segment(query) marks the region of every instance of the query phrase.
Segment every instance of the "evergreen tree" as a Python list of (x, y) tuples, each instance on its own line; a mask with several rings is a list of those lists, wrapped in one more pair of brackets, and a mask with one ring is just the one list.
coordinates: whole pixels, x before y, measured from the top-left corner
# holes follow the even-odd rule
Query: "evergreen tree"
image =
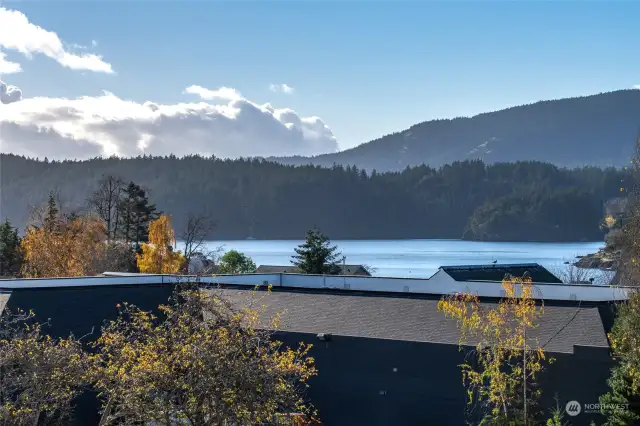
[(611, 377), (608, 378), (607, 383), (610, 388), (608, 393), (601, 396), (599, 402), (603, 406), (602, 413), (607, 419), (604, 426), (622, 426), (631, 425), (640, 419), (640, 413), (638, 407), (639, 398), (635, 394), (632, 374), (629, 373), (629, 366), (623, 363), (614, 367), (611, 372)]
[(156, 210), (155, 204), (150, 204), (146, 191), (131, 181), (124, 190), (124, 195), (119, 207), (119, 216), (123, 226), (120, 228), (121, 238), (128, 243), (132, 243), (136, 251), (139, 251), (140, 244), (148, 242), (149, 223), (158, 218), (160, 214)]
[(0, 225), (0, 276), (15, 276), (20, 270), (21, 264), (20, 241), (18, 234), (18, 229), (13, 227), (8, 219)]
[(618, 284), (631, 288), (627, 299), (616, 306), (616, 317), (611, 331), (608, 335), (613, 355), (617, 361), (607, 382), (610, 388), (608, 393), (600, 397), (601, 410), (607, 419), (605, 426), (617, 426), (638, 424), (640, 417), (640, 350), (640, 295), (638, 284), (640, 280), (640, 268), (637, 261), (640, 251), (640, 198), (640, 174), (640, 136), (636, 143), (636, 155), (632, 161), (635, 177), (631, 190), (634, 194), (624, 214), (625, 222), (621, 229), (621, 234), (619, 239), (621, 255), (617, 267)]
[(305, 274), (339, 274), (340, 269), (336, 262), (337, 260), (341, 259), (341, 254), (337, 252), (337, 246), (331, 246), (330, 240), (315, 227), (307, 232), (306, 241), (295, 249), (297, 255), (292, 256), (292, 263)]
[(55, 228), (58, 221), (60, 212), (53, 192), (50, 192), (48, 197), (46, 215), (44, 220), (44, 224), (47, 230), (51, 232)]

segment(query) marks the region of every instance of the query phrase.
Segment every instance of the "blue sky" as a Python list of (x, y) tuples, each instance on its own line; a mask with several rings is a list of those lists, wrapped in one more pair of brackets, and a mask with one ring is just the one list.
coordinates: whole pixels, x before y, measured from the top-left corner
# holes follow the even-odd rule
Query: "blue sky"
[[(182, 93), (186, 86), (195, 85), (213, 89), (223, 86), (235, 88), (251, 101), (292, 109), (302, 116), (319, 116), (333, 132), (342, 150), (431, 118), (470, 115), (543, 99), (553, 99), (629, 88), (640, 83), (640, 32), (639, 28), (640, 2), (630, 1), (499, 1), (416, 1), (408, 2), (354, 1), (327, 2), (241, 1), (46, 1), (3, 2), (6, 8), (20, 10), (33, 23), (54, 32), (65, 42), (89, 45), (93, 39), (98, 43), (92, 50), (112, 65), (116, 75), (72, 71), (41, 55), (20, 63), (24, 72), (3, 76), (3, 80), (22, 89), (24, 96), (66, 97), (97, 96), (103, 89), (139, 103), (150, 101), (169, 104), (191, 101)], [(284, 83), (296, 89), (293, 94), (270, 92), (270, 83)], [(8, 59), (17, 59), (20, 53), (8, 51)]]

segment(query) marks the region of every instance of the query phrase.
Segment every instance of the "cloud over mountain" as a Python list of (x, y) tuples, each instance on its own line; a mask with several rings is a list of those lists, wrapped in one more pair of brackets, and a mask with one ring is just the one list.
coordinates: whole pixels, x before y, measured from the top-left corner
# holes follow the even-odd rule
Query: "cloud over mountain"
[(310, 155), (337, 151), (337, 141), (330, 129), (317, 117), (302, 117), (290, 109), (278, 109), (269, 104), (261, 105), (241, 97), (239, 92), (230, 88), (211, 90), (194, 85), (184, 90), (188, 93), (196, 93), (203, 98), (224, 101), (219, 104), (206, 102), (167, 104), (159, 104), (151, 102), (138, 103), (107, 92), (99, 96), (87, 96), (74, 99), (38, 97), (20, 100), (20, 89), (4, 84), (0, 86), (3, 102), (0, 106), (0, 151), (51, 159), (74, 158), (80, 159), (103, 155), (135, 156), (142, 154), (164, 155), (173, 154), (179, 156), (188, 154), (215, 155), (219, 157)]
[[(79, 54), (68, 51), (56, 33), (43, 28), (30, 22), (24, 14), (18, 11), (0, 8), (0, 49), (17, 51), (30, 59), (33, 54), (41, 54), (53, 59), (63, 66), (75, 70), (82, 70), (107, 73), (113, 73), (112, 65), (104, 61), (101, 56), (90, 53)], [(8, 61), (4, 53), (0, 52), (0, 74), (6, 74), (20, 72), (22, 67), (17, 63)]]

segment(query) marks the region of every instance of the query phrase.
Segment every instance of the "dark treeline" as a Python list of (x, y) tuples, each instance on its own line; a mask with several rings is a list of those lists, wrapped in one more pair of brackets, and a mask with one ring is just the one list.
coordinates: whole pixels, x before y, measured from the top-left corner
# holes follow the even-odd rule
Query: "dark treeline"
[(333, 239), (460, 238), (488, 240), (557, 241), (600, 240), (602, 236), (603, 202), (622, 195), (630, 174), (623, 170), (590, 167), (570, 170), (539, 162), (502, 163), (486, 165), (480, 161), (457, 162), (437, 169), (421, 166), (394, 173), (367, 173), (354, 167), (286, 166), (262, 160), (225, 160), (192, 156), (183, 158), (161, 157), (116, 158), (55, 162), (35, 160), (2, 153), (0, 160), (1, 203), (0, 217), (22, 227), (27, 223), (30, 206), (42, 206), (51, 190), (56, 191), (65, 209), (82, 210), (103, 176), (115, 176), (128, 183), (132, 181), (146, 190), (150, 200), (159, 210), (171, 215), (177, 230), (183, 228), (191, 215), (202, 214), (212, 217), (216, 224), (213, 239), (302, 239), (309, 228), (317, 226)]

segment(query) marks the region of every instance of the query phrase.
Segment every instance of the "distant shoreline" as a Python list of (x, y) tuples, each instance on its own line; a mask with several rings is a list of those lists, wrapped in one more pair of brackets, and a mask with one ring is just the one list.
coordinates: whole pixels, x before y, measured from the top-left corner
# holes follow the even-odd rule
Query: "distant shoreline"
[[(474, 240), (466, 239), (444, 238), (358, 238), (332, 238), (331, 241), (418, 241), (446, 241), (450, 242), (455, 241), (474, 243), (511, 243), (534, 244), (605, 244), (604, 241), (598, 240), (589, 241), (587, 240), (545, 240), (530, 241), (520, 240)], [(303, 241), (303, 239), (281, 238), (225, 238), (223, 239), (218, 239), (206, 240), (206, 242), (227, 241), (252, 241), (256, 242), (271, 241)]]
[(582, 256), (580, 256), (576, 262), (572, 263), (575, 267), (587, 269), (616, 270), (618, 261), (620, 254), (617, 252), (611, 252), (603, 248), (596, 252)]
[[(505, 264), (539, 263), (551, 270), (569, 270), (579, 256), (584, 256), (597, 251), (605, 244), (600, 241), (583, 243), (473, 242), (462, 240), (425, 239), (385, 240), (343, 240), (333, 239), (330, 244), (337, 246), (337, 250), (346, 257), (346, 263), (370, 266), (373, 276), (424, 278), (431, 276), (443, 265), (472, 265), (496, 263)], [(297, 247), (303, 240), (224, 240), (220, 239), (206, 242), (202, 248), (203, 252), (222, 253), (232, 249), (239, 251), (252, 258), (256, 265), (289, 265)]]

